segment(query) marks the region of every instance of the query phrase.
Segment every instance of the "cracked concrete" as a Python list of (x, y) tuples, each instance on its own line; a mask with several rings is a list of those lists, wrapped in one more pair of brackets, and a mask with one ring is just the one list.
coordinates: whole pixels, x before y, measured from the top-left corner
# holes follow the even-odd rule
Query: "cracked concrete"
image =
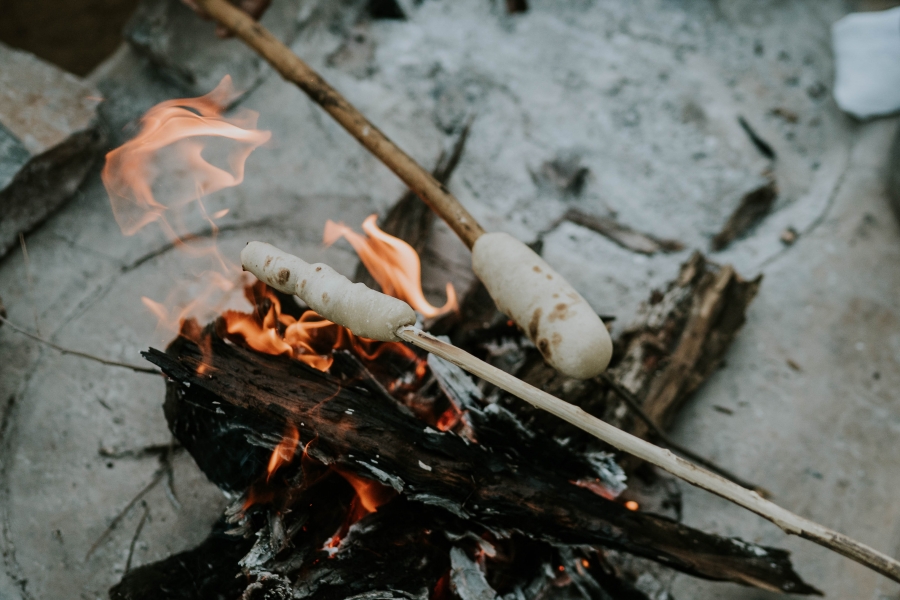
[[(764, 272), (764, 284), (726, 365), (685, 409), (674, 431), (679, 441), (770, 489), (780, 504), (896, 555), (900, 548), (897, 459), (892, 449), (900, 423), (893, 391), (900, 388), (898, 314), (900, 236), (884, 196), (885, 168), (894, 120), (859, 125), (839, 113), (828, 95), (831, 73), (828, 27), (848, 9), (840, 0), (777, 2), (532, 0), (530, 12), (509, 18), (499, 2), (426, 0), (404, 21), (375, 21), (365, 24), (366, 43), (346, 44), (359, 29), (310, 14), (293, 47), (409, 153), (430, 166), (451, 131), (472, 114), (476, 116), (467, 150), (449, 187), (489, 229), (504, 229), (527, 241), (544, 240), (544, 256), (604, 314), (615, 314), (621, 328), (652, 288), (667, 281), (692, 249), (708, 250), (709, 242), (741, 198), (771, 168), (781, 190), (774, 212), (749, 234), (712, 259), (733, 264), (747, 277)], [(134, 509), (88, 561), (84, 555), (111, 520), (155, 473), (156, 459), (105, 459), (99, 448), (133, 449), (170, 440), (162, 414), (163, 380), (64, 356), (0, 327), (0, 401), (4, 421), (0, 489), (4, 562), (0, 598), (102, 598), (121, 575), (142, 510)], [(12, 320), (65, 345), (122, 361), (140, 362), (139, 351), (167, 340), (139, 299), (193, 294), (204, 264), (172, 250), (160, 232), (150, 229), (126, 239), (117, 228), (96, 172), (67, 207), (28, 239), (34, 289), (28, 287), (23, 257), (15, 252), (0, 264), (0, 289)], [(229, 209), (218, 238), (223, 252), (234, 259), (246, 240), (261, 239), (351, 274), (357, 261), (347, 245), (321, 248), (323, 222), (337, 217), (356, 228), (369, 213), (383, 210), (402, 192), (402, 185), (300, 93), (273, 76), (242, 98), (241, 105), (260, 112), (260, 127), (273, 131), (273, 141), (250, 156), (245, 184), (210, 197), (207, 210)], [(789, 540), (771, 525), (683, 485), (688, 524), (794, 549), (798, 572), (833, 598), (898, 599), (900, 587), (801, 540)], [(151, 515), (136, 546), (135, 565), (155, 560), (199, 542), (225, 502), (183, 454), (176, 461), (177, 509), (159, 486), (146, 497)], [(107, 98), (101, 112), (119, 141), (134, 132), (134, 119), (156, 102), (181, 95), (126, 47), (92, 77)], [(629, 226), (686, 243), (685, 252), (647, 257), (627, 251), (598, 234), (568, 222), (546, 229), (571, 206), (601, 216), (613, 213)], [(439, 226), (423, 258), (427, 292), (439, 303), (448, 277), (461, 289), (471, 277), (468, 254), (445, 226)], [(770, 594), (675, 576), (670, 589), (676, 598), (770, 598)], [(552, 188), (533, 175), (554, 159), (576, 162), (588, 171), (579, 194)], [(763, 158), (737, 123), (740, 115), (775, 149), (776, 161)], [(801, 234), (788, 248), (778, 238), (789, 225)], [(202, 219), (192, 219), (191, 229), (205, 231)]]

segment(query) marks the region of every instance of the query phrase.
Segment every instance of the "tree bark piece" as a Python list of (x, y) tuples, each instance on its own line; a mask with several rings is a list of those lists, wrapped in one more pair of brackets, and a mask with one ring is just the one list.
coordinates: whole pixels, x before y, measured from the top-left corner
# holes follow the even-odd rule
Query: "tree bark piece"
[[(717, 266), (696, 252), (682, 267), (678, 276), (665, 291), (654, 295), (641, 309), (635, 323), (619, 337), (617, 352), (621, 357), (609, 372), (618, 382), (642, 400), (642, 410), (659, 426), (667, 430), (685, 401), (722, 365), (727, 350), (746, 320), (747, 309), (758, 291), (762, 275), (750, 281), (743, 280), (730, 265)], [(614, 409), (604, 415), (610, 422), (641, 437), (647, 437), (649, 427), (631, 414), (617, 417)]]

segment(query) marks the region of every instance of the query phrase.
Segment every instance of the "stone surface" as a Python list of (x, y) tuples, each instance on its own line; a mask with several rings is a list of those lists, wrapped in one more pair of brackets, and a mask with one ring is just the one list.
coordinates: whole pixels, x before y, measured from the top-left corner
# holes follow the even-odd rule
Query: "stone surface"
[[(830, 99), (830, 27), (848, 8), (839, 0), (567, 2), (532, 0), (529, 12), (508, 16), (502, 2), (428, 0), (404, 6), (409, 20), (340, 21), (313, 6), (293, 47), (410, 154), (429, 166), (453, 129), (476, 114), (467, 150), (449, 186), (488, 229), (508, 231), (529, 242), (543, 240), (544, 257), (603, 314), (614, 314), (621, 328), (650, 290), (674, 276), (689, 251), (708, 247), (746, 191), (757, 187), (770, 169), (781, 192), (770, 215), (713, 259), (733, 263), (747, 278), (763, 272), (762, 289), (722, 371), (690, 402), (675, 427), (679, 441), (770, 489), (779, 503), (895, 555), (900, 551), (900, 482), (895, 445), (900, 419), (893, 392), (900, 387), (897, 337), (900, 235), (884, 196), (888, 153), (896, 120), (855, 124)], [(152, 459), (104, 459), (99, 447), (132, 448), (169, 441), (161, 409), (164, 381), (60, 355), (0, 327), (0, 519), (4, 565), (0, 598), (101, 598), (120, 575), (142, 509), (135, 510), (87, 562), (83, 556), (108, 523), (150, 478), (156, 466)], [(167, 340), (141, 302), (143, 295), (160, 301), (192, 284), (205, 265), (175, 252), (157, 229), (125, 239), (115, 224), (99, 178), (91, 174), (72, 203), (28, 239), (34, 292), (29, 292), (24, 261), (18, 252), (0, 262), (0, 288), (12, 321), (25, 326), (34, 322), (57, 343), (135, 363), (140, 350)], [(404, 189), (397, 179), (292, 86), (270, 76), (242, 98), (241, 105), (261, 112), (260, 127), (273, 131), (273, 141), (250, 156), (244, 184), (207, 199), (209, 212), (230, 208), (219, 237), (224, 255), (233, 259), (248, 240), (264, 240), (311, 261), (325, 261), (349, 276), (357, 263), (348, 245), (321, 246), (324, 222), (331, 217), (357, 228), (367, 214), (385, 210)], [(798, 572), (833, 598), (895, 600), (900, 586), (684, 485), (687, 524), (794, 549)], [(182, 457), (176, 471), (177, 510), (159, 487), (146, 499), (152, 515), (136, 546), (135, 565), (198, 543), (224, 502), (220, 494)], [(117, 141), (133, 132), (136, 118), (155, 102), (185, 94), (127, 48), (97, 75), (96, 83), (108, 99), (100, 109)], [(640, 256), (573, 222), (550, 226), (572, 206), (686, 245), (683, 252)], [(468, 251), (440, 225), (422, 257), (427, 294), (439, 305), (448, 277), (461, 289), (472, 278)], [(669, 574), (645, 585), (678, 598), (760, 600), (771, 594)], [(548, 185), (541, 173), (547, 163), (574, 164), (587, 170), (579, 187)], [(737, 121), (741, 115), (774, 150), (774, 162), (762, 156)], [(337, 60), (353, 33), (365, 26), (365, 47), (354, 60)], [(792, 246), (779, 241), (787, 226), (799, 232)], [(187, 222), (197, 232), (207, 225), (198, 218)], [(212, 27), (197, 21), (197, 36)]]
[[(179, 0), (144, 0), (126, 26), (124, 32), (126, 40), (139, 52), (158, 68), (161, 74), (181, 86), (187, 95), (200, 96), (212, 90), (227, 73), (235, 82), (236, 100), (259, 84), (270, 69), (256, 54), (237, 39), (222, 40), (215, 35), (213, 23), (198, 24), (198, 17)], [(300, 0), (283, 0), (274, 3), (261, 22), (279, 38), (289, 44), (301, 26)]]
[(99, 154), (103, 140), (96, 111), (100, 99), (96, 90), (78, 78), (25, 52), (16, 51), (0, 43), (0, 257), (16, 244), (19, 232), (28, 232), (67, 200), (82, 181)]
[(850, 14), (835, 23), (832, 30), (835, 59), (835, 82), (834, 97), (841, 109), (858, 118), (862, 119), (889, 114), (900, 110), (900, 7), (884, 11)]

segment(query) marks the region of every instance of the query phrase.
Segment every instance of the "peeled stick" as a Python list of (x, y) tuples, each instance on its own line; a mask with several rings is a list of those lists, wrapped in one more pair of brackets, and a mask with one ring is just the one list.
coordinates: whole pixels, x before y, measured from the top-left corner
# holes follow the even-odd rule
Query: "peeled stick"
[(605, 370), (612, 356), (612, 342), (606, 327), (587, 301), (560, 275), (553, 270), (541, 257), (520, 241), (505, 233), (485, 233), (478, 238), (472, 249), (473, 271), (485, 286), (499, 309), (522, 327), (548, 363), (565, 375), (578, 379), (590, 379)]
[(373, 290), (361, 283), (353, 283), (327, 265), (320, 263), (310, 264), (271, 245), (260, 242), (251, 242), (241, 251), (241, 261), (244, 269), (251, 272), (260, 280), (285, 293), (299, 296), (316, 312), (331, 321), (347, 328), (358, 336), (383, 341), (401, 341), (396, 332), (402, 327), (416, 323), (416, 314), (410, 306), (402, 301)]

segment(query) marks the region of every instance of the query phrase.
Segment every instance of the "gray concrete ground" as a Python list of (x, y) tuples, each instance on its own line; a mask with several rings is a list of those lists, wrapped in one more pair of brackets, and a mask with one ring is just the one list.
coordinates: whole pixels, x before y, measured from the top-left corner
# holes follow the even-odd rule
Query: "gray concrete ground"
[[(466, 153), (450, 187), (489, 229), (505, 229), (528, 241), (542, 237), (545, 255), (603, 314), (616, 314), (623, 325), (652, 288), (670, 279), (692, 248), (704, 249), (742, 197), (771, 168), (781, 191), (775, 210), (752, 234), (713, 258), (734, 263), (745, 276), (766, 275), (746, 325), (723, 368), (685, 409), (675, 428), (679, 440), (773, 491), (776, 502), (896, 555), (900, 550), (899, 456), (893, 447), (900, 425), (894, 390), (900, 388), (898, 310), (900, 235), (883, 195), (894, 120), (856, 124), (838, 112), (827, 94), (832, 72), (827, 28), (849, 8), (837, 0), (709, 2), (532, 0), (530, 12), (510, 18), (499, 2), (426, 0), (404, 21), (378, 21), (356, 26), (364, 41), (348, 45), (350, 29), (309, 15), (293, 46), (415, 158), (430, 164), (454, 127), (477, 115)], [(102, 598), (121, 575), (143, 507), (135, 508), (90, 558), (84, 556), (107, 524), (154, 475), (155, 459), (105, 458), (100, 448), (126, 450), (169, 441), (161, 409), (163, 380), (86, 362), (40, 346), (0, 327), (0, 400), (3, 404), (0, 503), (4, 568), (0, 578), (0, 598)], [(67, 346), (135, 363), (141, 350), (166, 341), (139, 298), (191, 294), (203, 263), (172, 250), (157, 229), (122, 237), (97, 174), (93, 174), (68, 206), (29, 238), (31, 285), (22, 256), (15, 253), (0, 263), (0, 291), (12, 320)], [(322, 227), (329, 217), (357, 226), (367, 214), (385, 209), (402, 190), (401, 184), (296, 90), (271, 76), (242, 100), (274, 138), (249, 159), (245, 184), (210, 198), (210, 211), (229, 208), (220, 239), (223, 252), (234, 259), (245, 241), (260, 238), (350, 273), (356, 261), (348, 246), (320, 247)], [(900, 587), (711, 497), (685, 486), (685, 522), (708, 530), (792, 548), (799, 573), (833, 598), (896, 600)], [(159, 486), (145, 498), (150, 517), (135, 548), (134, 565), (155, 560), (200, 541), (225, 501), (184, 455), (175, 462), (176, 505)], [(115, 135), (127, 136), (135, 117), (160, 100), (181, 95), (126, 48), (93, 76), (108, 100), (103, 112)], [(684, 242), (689, 249), (673, 255), (639, 256), (580, 226), (551, 223), (572, 206), (601, 216), (613, 212), (629, 226)], [(424, 257), (427, 290), (440, 302), (448, 277), (461, 288), (471, 276), (465, 248), (442, 226)], [(771, 594), (676, 575), (669, 586), (676, 599), (769, 598)], [(574, 161), (590, 170), (580, 195), (565, 194), (532, 175), (550, 160)], [(736, 122), (742, 115), (777, 152), (775, 162), (762, 157)], [(784, 246), (778, 236), (789, 225), (801, 233), (794, 246)]]

